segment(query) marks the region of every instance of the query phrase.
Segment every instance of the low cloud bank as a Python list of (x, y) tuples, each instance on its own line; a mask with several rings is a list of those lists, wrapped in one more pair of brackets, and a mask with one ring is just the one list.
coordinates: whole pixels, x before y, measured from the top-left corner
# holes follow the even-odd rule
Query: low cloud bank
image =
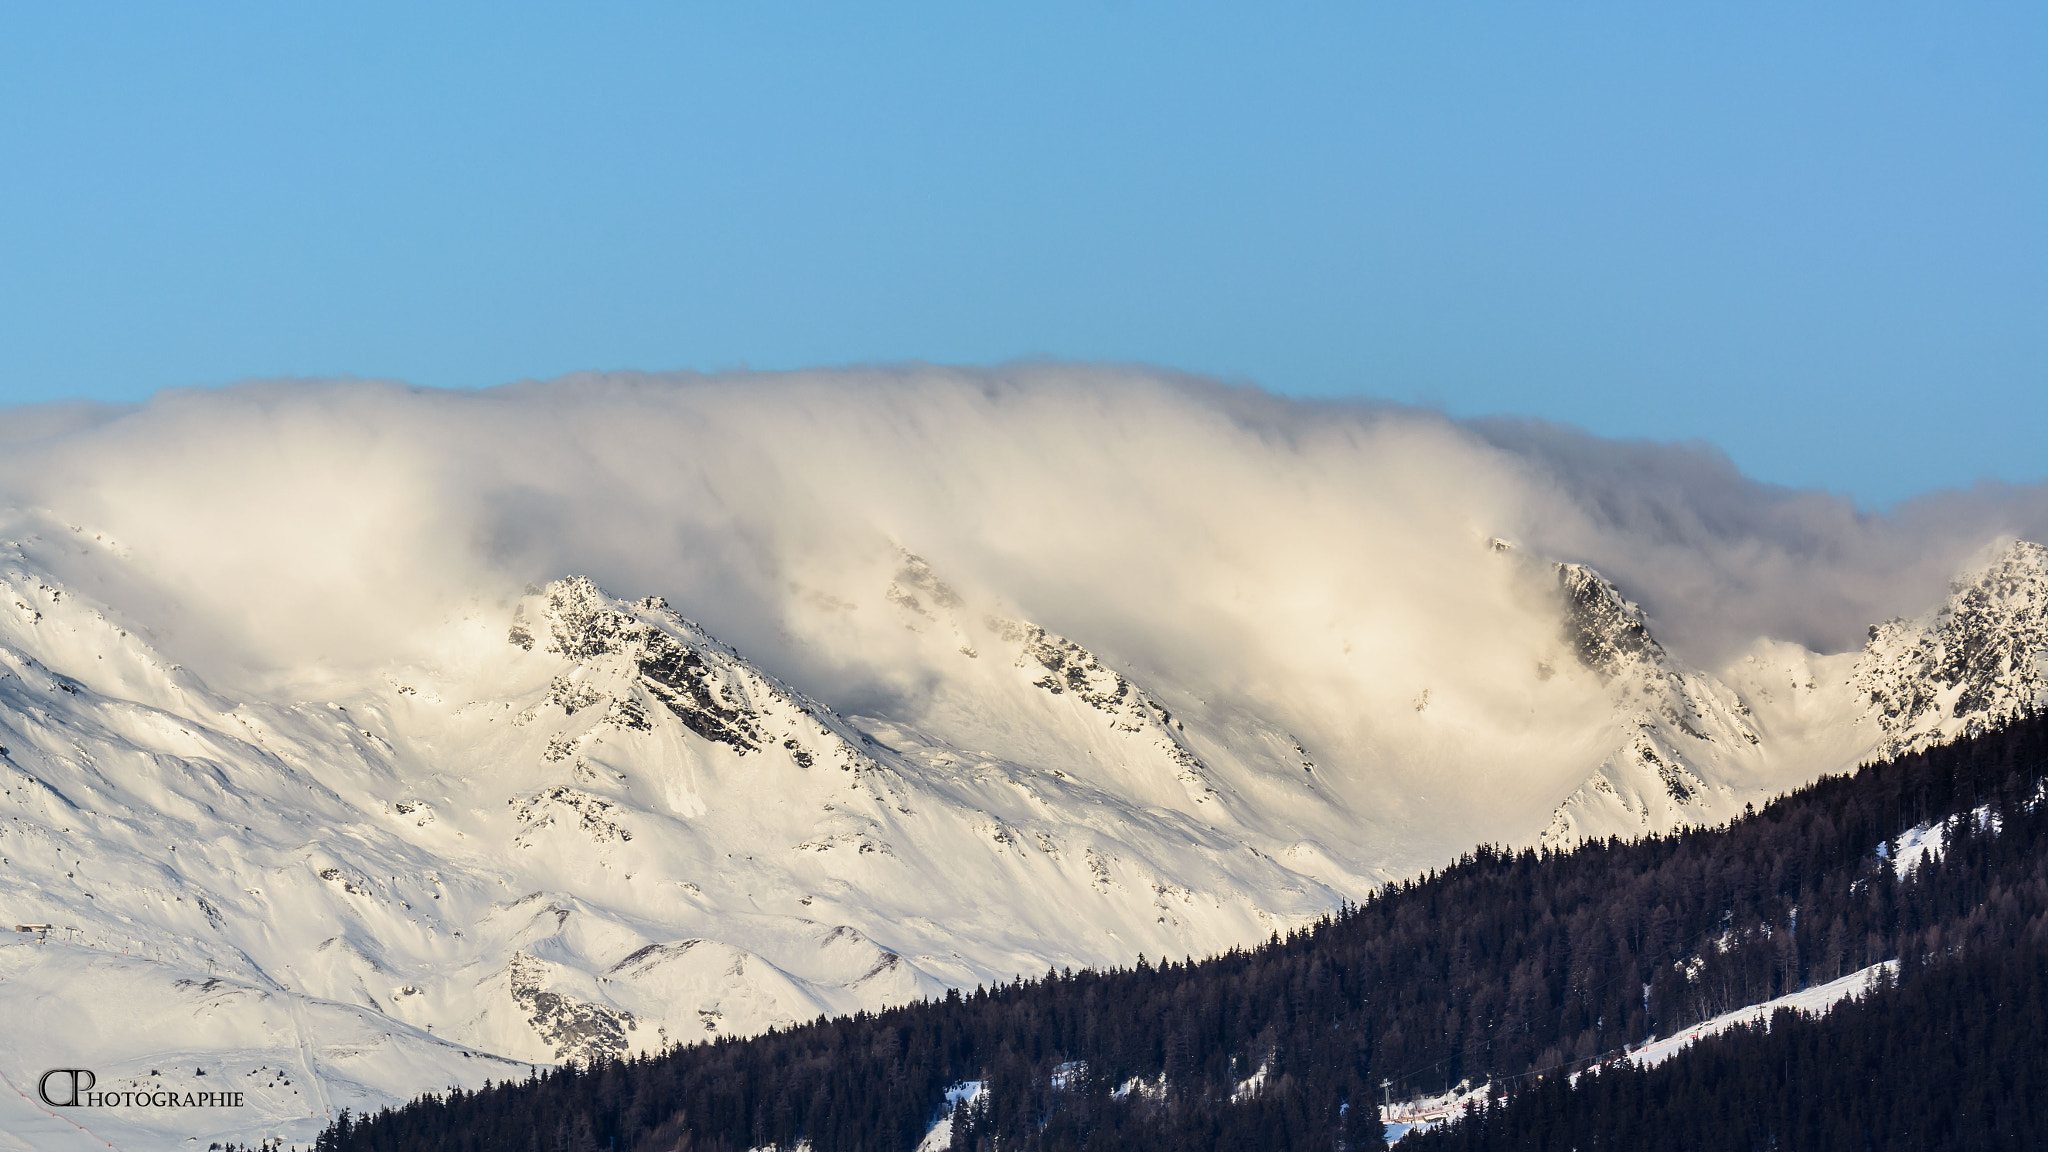
[(890, 660), (901, 628), (871, 616), (820, 640), (818, 605), (853, 604), (913, 550), (967, 597), (1084, 637), (1134, 666), (1173, 666), (1224, 692), (1283, 681), (1336, 703), (1359, 690), (1358, 666), (1417, 671), (1380, 680), (1391, 697), (1434, 675), (1463, 675), (1529, 650), (1527, 604), (1483, 557), (1493, 536), (1540, 556), (1591, 563), (1644, 603), (1679, 656), (1710, 668), (1761, 634), (1835, 651), (1857, 646), (1868, 623), (1932, 605), (1952, 573), (2000, 536), (2048, 537), (2048, 486), (1933, 493), (1881, 514), (1860, 513), (1847, 498), (1752, 483), (1711, 447), (1610, 441), (1538, 421), (1471, 421), (1386, 405), (1301, 402), (1148, 371), (1036, 364), (988, 371), (924, 367), (705, 376), (588, 375), (477, 392), (444, 392), (377, 383), (277, 383), (165, 394), (136, 409), (16, 409), (0, 442), (0, 497), (14, 537), (42, 522), (105, 538), (130, 560), (103, 592), (177, 656), (221, 676), (299, 674), (387, 661), (448, 615), (566, 572), (587, 572), (623, 595), (659, 594), (780, 672), (841, 700), (916, 692), (915, 675)]

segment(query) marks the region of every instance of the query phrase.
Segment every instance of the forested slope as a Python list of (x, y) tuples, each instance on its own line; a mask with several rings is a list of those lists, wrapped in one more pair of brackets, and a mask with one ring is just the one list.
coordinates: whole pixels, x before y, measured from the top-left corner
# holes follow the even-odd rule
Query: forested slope
[[(942, 1112), (948, 1086), (980, 1080), (985, 1094), (954, 1113), (954, 1147), (1039, 1149), (1366, 1148), (1381, 1144), (1375, 1108), (1383, 1078), (1404, 1094), (1589, 1065), (1605, 1052), (1895, 956), (1909, 986), (1927, 964), (2048, 946), (2048, 804), (2041, 803), (2048, 762), (2048, 722), (2036, 716), (2002, 730), (1816, 783), (1726, 827), (1545, 854), (1481, 849), (1442, 872), (1383, 889), (1365, 903), (1283, 940), (1199, 962), (1140, 962), (1134, 970), (1070, 973), (770, 1034), (673, 1050), (658, 1057), (550, 1072), (534, 1082), (455, 1094), (331, 1128), (319, 1145), (332, 1152), (420, 1149), (788, 1149), (912, 1149)], [(1893, 843), (1916, 827), (1946, 843), (1899, 877)]]
[(1737, 1026), (1650, 1070), (1623, 1059), (1577, 1079), (1553, 1076), (1451, 1126), (1412, 1135), (1401, 1143), (1402, 1152), (1501, 1152), (1542, 1147), (1690, 1152), (1744, 1152), (1767, 1148), (1907, 1152), (2048, 1148), (2048, 949), (2026, 946), (1994, 949), (1952, 960), (1894, 987), (1880, 988), (1817, 1019), (1782, 1010), (1764, 1024)]

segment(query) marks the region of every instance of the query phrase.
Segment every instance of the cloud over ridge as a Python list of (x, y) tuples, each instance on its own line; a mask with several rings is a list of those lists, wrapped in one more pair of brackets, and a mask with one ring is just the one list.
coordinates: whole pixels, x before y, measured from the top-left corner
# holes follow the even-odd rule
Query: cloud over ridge
[(134, 586), (107, 600), (151, 611), (170, 651), (252, 670), (380, 659), (467, 599), (503, 597), (526, 582), (585, 571), (625, 595), (659, 594), (768, 663), (850, 699), (908, 691), (874, 628), (838, 648), (802, 632), (809, 604), (909, 549), (962, 589), (1098, 643), (1132, 664), (1196, 664), (1242, 686), (1303, 665), (1301, 651), (1339, 633), (1378, 645), (1383, 662), (1458, 663), (1485, 659), (1492, 610), (1514, 595), (1471, 559), (1497, 536), (1538, 557), (1590, 563), (1643, 603), (1668, 645), (1708, 666), (1763, 634), (1830, 651), (1855, 647), (1870, 622), (1927, 608), (1959, 566), (1999, 536), (2048, 536), (2048, 486), (2008, 486), (1929, 494), (1879, 515), (1834, 495), (1756, 484), (1708, 445), (1611, 441), (1536, 420), (1460, 420), (1397, 405), (1294, 400), (1145, 369), (1031, 363), (987, 370), (925, 366), (712, 375), (587, 374), (466, 393), (371, 382), (283, 382), (165, 393), (139, 408), (24, 413), (0, 453), (0, 505), (103, 535), (127, 551)]

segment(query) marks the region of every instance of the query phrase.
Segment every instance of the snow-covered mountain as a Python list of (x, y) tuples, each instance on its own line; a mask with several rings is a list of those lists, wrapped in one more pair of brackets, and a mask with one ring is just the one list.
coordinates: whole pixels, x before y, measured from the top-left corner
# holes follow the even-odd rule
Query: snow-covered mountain
[[(906, 553), (873, 600), (952, 652), (961, 704), (944, 732), (833, 712), (650, 597), (627, 603), (574, 576), (452, 622), (437, 661), (398, 666), (340, 699), (256, 701), (223, 697), (36, 567), (34, 535), (7, 555), (0, 745), (7, 771), (3, 895), (21, 931), (0, 952), (0, 995), (47, 1040), (41, 1058), (143, 1083), (167, 1064), (262, 1087), (262, 1128), (401, 1097), (424, 1085), (504, 1076), (514, 1063), (585, 1059), (870, 1007), (1045, 968), (1223, 949), (1319, 914), (1386, 876), (1369, 836), (1345, 841), (1347, 765), (1319, 764), (1286, 732), (1193, 723), (1082, 644), (1035, 625), (976, 612), (920, 558)], [(1884, 625), (1852, 666), (1811, 656), (1836, 676), (1771, 694), (1760, 671), (1745, 691), (1673, 664), (1638, 607), (1584, 565), (1553, 565), (1561, 666), (1536, 673), (1596, 678), (1612, 696), (1607, 752), (1543, 830), (1550, 840), (1716, 819), (1773, 789), (1897, 744), (1901, 715), (1937, 734), (1997, 723), (2040, 696), (2043, 548), (2023, 543), (1957, 584), (1949, 602), (1916, 625)], [(1839, 740), (1824, 761), (1774, 759), (1774, 719), (1810, 703), (1802, 693), (1827, 699)], [(1885, 706), (1898, 698), (1941, 700), (1943, 729), (1923, 714)], [(1977, 659), (1929, 659), (1962, 648)]]
[(1543, 841), (1557, 846), (1589, 836), (1633, 835), (1726, 817), (1728, 805), (1755, 798), (1775, 766), (1740, 695), (1707, 673), (1679, 668), (1652, 635), (1643, 611), (1598, 573), (1580, 564), (1560, 563), (1556, 569), (1565, 607), (1565, 626), (1580, 664), (1607, 683), (1619, 742), (1582, 785), (1558, 808)]
[[(1728, 818), (1747, 803), (1882, 752), (1999, 723), (2043, 702), (2048, 550), (2006, 540), (1921, 618), (1878, 625), (1865, 649), (1821, 654), (1789, 639), (1758, 639), (1713, 671), (1690, 666), (1653, 616), (1579, 554), (1528, 537), (1525, 514), (1489, 497), (1453, 514), (1425, 490), (1335, 516), (1337, 485), (1300, 474), (1238, 507), (1253, 473), (1214, 484), (1192, 472), (1136, 501), (1144, 476), (1093, 476), (1066, 490), (1070, 461), (1015, 482), (1018, 499), (918, 513), (935, 477), (859, 482), (890, 522), (855, 522), (831, 486), (854, 474), (827, 457), (841, 430), (782, 419), (774, 435), (833, 482), (803, 486), (770, 466), (658, 472), (665, 459), (709, 459), (739, 423), (671, 452), (608, 418), (604, 440), (628, 477), (699, 519), (661, 523), (626, 480), (577, 472), (576, 516), (531, 484), (436, 500), (471, 519), (421, 518), (435, 472), (385, 455), (350, 484), (219, 481), (237, 515), (191, 517), (197, 494), (157, 501), (140, 481), (103, 500), (69, 457), (46, 458), (0, 521), (0, 917), (30, 929), (0, 935), (0, 1013), (28, 1038), (0, 1055), (0, 1128), (45, 1149), (85, 1135), (136, 1148), (310, 1133), (338, 1109), (382, 1105), (430, 1088), (523, 1074), (529, 1064), (653, 1049), (1045, 971), (1216, 951), (1267, 937), (1483, 841), (1554, 843)], [(246, 1088), (243, 1108), (186, 1114), (47, 1112), (31, 1098), (41, 1069), (89, 1067), (107, 1084)], [(588, 542), (608, 588), (568, 567), (508, 581), (541, 539)], [(1009, 424), (948, 476), (1018, 447)], [(1338, 461), (1396, 455), (1405, 441), (1334, 446)], [(984, 523), (985, 547), (934, 525)], [(1308, 449), (1289, 441), (1267, 463), (1283, 470)], [(620, 548), (665, 560), (622, 567)], [(111, 474), (137, 451), (93, 460)]]
[[(452, 623), (437, 662), (399, 666), (335, 699), (261, 701), (223, 696), (33, 565), (34, 537), (5, 556), (0, 728), (8, 817), (0, 827), (0, 898), (19, 931), (0, 944), (0, 995), (41, 1044), (17, 1050), (7, 1076), (25, 1086), (42, 1066), (93, 1068), (103, 1081), (153, 1083), (165, 1067), (251, 1088), (258, 1110), (222, 1118), (219, 1135), (304, 1134), (341, 1107), (376, 1106), (443, 1083), (500, 1078), (534, 1063), (630, 1052), (917, 998), (1046, 968), (1214, 950), (1306, 921), (1376, 878), (1284, 836), (1286, 815), (1241, 794), (1256, 787), (1325, 809), (1301, 752), (1277, 733), (1265, 741), (1288, 758), (1279, 781), (1220, 777), (1189, 745), (1182, 720), (1079, 644), (1027, 623), (946, 614), (945, 639), (987, 708), (980, 728), (1018, 758), (871, 717), (847, 719), (756, 667), (654, 598), (625, 603), (574, 577)], [(913, 556), (876, 600), (936, 633), (950, 595)]]
[(1912, 750), (2005, 724), (2048, 699), (2048, 547), (2020, 541), (1988, 565), (1955, 581), (1945, 604), (1915, 620), (1896, 619), (1871, 627), (1869, 641), (1851, 676), (1851, 685), (1869, 701), (1861, 718), (1873, 723), (1882, 735), (1875, 751), (1882, 756)]
[(1815, 775), (1988, 730), (2048, 704), (2048, 547), (2017, 540), (1952, 582), (1948, 599), (1922, 616), (1873, 625), (1862, 651), (1823, 656), (1784, 642), (1762, 640), (1718, 676), (1683, 668), (1659, 647), (1640, 608), (1592, 570), (1569, 563), (1557, 567), (1581, 661), (1610, 679), (1623, 743), (1559, 809), (1543, 839), (1560, 845), (1590, 836), (1635, 834), (1727, 819), (1758, 798), (1799, 784)]

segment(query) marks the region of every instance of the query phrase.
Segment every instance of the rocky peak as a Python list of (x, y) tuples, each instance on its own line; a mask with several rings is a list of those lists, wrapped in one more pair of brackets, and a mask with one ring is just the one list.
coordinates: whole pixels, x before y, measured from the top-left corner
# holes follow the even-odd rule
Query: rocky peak
[[(624, 656), (632, 665), (632, 683), (702, 738), (728, 746), (741, 755), (759, 750), (769, 738), (760, 724), (758, 695), (780, 695), (766, 682), (754, 683), (738, 659), (689, 622), (675, 615), (659, 597), (649, 597), (626, 609), (585, 576), (572, 576), (549, 583), (541, 593), (543, 618), (551, 641), (547, 649), (583, 666), (610, 656)], [(616, 722), (626, 727), (646, 729), (645, 713), (636, 699), (613, 699), (592, 686), (562, 679), (551, 699), (571, 714), (584, 707), (609, 702)], [(533, 639), (522, 608), (515, 616), (508, 638), (513, 645), (530, 649)]]
[(629, 646), (644, 642), (648, 630), (638, 618), (614, 607), (614, 601), (588, 577), (572, 576), (549, 583), (544, 590), (545, 613), (553, 642), (548, 649), (580, 662), (623, 651)]
[(1627, 600), (1613, 583), (1591, 568), (1577, 563), (1560, 563), (1556, 567), (1559, 586), (1565, 597), (1565, 632), (1583, 664), (1609, 678), (1636, 664), (1661, 665), (1664, 660), (1664, 651), (1649, 632), (1645, 614), (1638, 605)]
[(1852, 673), (1852, 685), (1869, 701), (1864, 717), (1875, 722), (1880, 733), (1879, 755), (1893, 755), (1994, 728), (2048, 704), (2048, 546), (2017, 540), (1988, 565), (1953, 582), (1945, 604), (1916, 620), (1896, 619), (1872, 627), (1864, 655)]
[(1179, 780), (1199, 804), (1216, 793), (1208, 781), (1208, 768), (1186, 743), (1183, 726), (1168, 709), (1084, 646), (1034, 624), (989, 617), (985, 624), (1002, 639), (1020, 645), (1016, 665), (1028, 675), (1037, 674), (1031, 685), (1053, 695), (1068, 697), (1108, 715), (1112, 729), (1148, 740), (1167, 756)]
[(923, 558), (899, 547), (901, 554), (901, 564), (885, 595), (890, 602), (929, 618), (934, 617), (927, 605), (948, 611), (960, 608), (965, 603), (958, 593), (942, 581)]
[(1653, 831), (1701, 821), (1719, 813), (1734, 795), (1724, 782), (1732, 772), (1747, 772), (1759, 757), (1760, 738), (1740, 697), (1709, 675), (1676, 667), (1651, 633), (1643, 610), (1596, 570), (1574, 562), (1554, 565), (1558, 586), (1563, 595), (1562, 632), (1582, 663), (1605, 680), (1614, 702), (1619, 742), (1583, 785), (1560, 806), (1542, 839), (1558, 847), (1599, 831)]

